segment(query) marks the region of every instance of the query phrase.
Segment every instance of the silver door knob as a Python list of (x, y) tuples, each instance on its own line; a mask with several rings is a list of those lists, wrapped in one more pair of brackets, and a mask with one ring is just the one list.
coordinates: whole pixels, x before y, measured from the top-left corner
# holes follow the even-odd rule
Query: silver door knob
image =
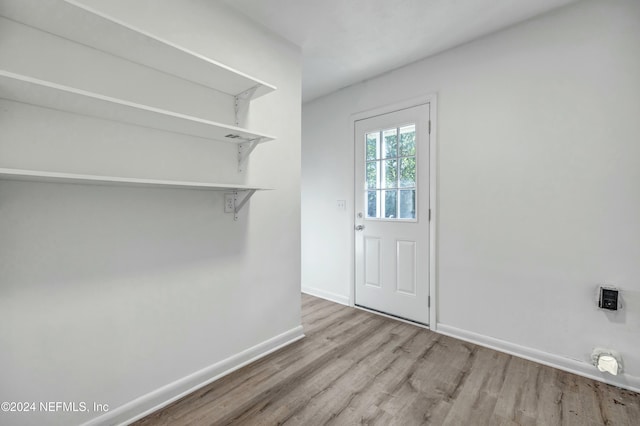
[(355, 225), (355, 230), (357, 231), (361, 231), (366, 227), (363, 225), (357, 225), (356, 227)]

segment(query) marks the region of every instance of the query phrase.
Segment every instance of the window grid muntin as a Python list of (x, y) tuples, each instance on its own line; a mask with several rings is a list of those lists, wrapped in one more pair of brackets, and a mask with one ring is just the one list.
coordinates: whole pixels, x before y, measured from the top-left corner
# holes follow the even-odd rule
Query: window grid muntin
[[(418, 151), (416, 123), (412, 123), (392, 128), (387, 128), (371, 132), (365, 133), (365, 202), (367, 219), (409, 221), (417, 221), (418, 209), (417, 194), (418, 168), (417, 157)], [(401, 167), (403, 159), (414, 159), (413, 186), (401, 186)], [(413, 193), (413, 217), (400, 217), (403, 213), (401, 206), (402, 194)], [(413, 155), (402, 154), (401, 134), (413, 133)], [(382, 165), (391, 160), (396, 160), (395, 171), (396, 177), (394, 186), (386, 186), (387, 169)], [(387, 150), (385, 134), (391, 131), (395, 131), (395, 156), (387, 156)], [(388, 191), (391, 192), (395, 191), (395, 217), (386, 217)], [(370, 137), (374, 138), (376, 142), (375, 159), (370, 158), (367, 148)], [(375, 164), (375, 185), (371, 187), (368, 172), (370, 164)], [(372, 193), (375, 199), (375, 205), (371, 206), (371, 200)]]

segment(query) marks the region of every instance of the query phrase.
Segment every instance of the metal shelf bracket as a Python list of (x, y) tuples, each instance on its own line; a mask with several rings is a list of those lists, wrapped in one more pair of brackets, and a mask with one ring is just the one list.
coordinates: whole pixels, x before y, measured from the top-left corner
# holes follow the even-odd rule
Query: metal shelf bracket
[(246, 163), (250, 154), (256, 147), (260, 142), (263, 138), (257, 138), (238, 144), (238, 171), (243, 172), (246, 167)]
[[(260, 85), (256, 85), (234, 96), (235, 126), (245, 127), (248, 112), (251, 99), (254, 97), (256, 90), (260, 88)], [(250, 154), (255, 148), (257, 144), (261, 142), (263, 138), (257, 138), (238, 144), (238, 171), (243, 172), (246, 167), (246, 163)]]
[(235, 123), (236, 126), (244, 127), (248, 113), (250, 102), (259, 86), (261, 85), (257, 85), (253, 87), (244, 91), (239, 94), (234, 96), (234, 101)]
[(249, 189), (251, 190), (241, 191), (246, 193), (240, 201), (239, 196), (239, 191), (234, 191), (234, 221), (237, 221), (239, 218), (239, 213), (252, 196), (256, 191), (256, 189)]

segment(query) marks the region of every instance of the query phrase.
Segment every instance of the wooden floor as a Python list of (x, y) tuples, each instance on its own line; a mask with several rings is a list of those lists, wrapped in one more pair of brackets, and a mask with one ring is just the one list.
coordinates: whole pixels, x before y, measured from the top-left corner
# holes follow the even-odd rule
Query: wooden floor
[(215, 382), (139, 421), (135, 425), (325, 425), (377, 424), (382, 425), (640, 425), (640, 395), (508, 355), (431, 332), (421, 328), (309, 296), (302, 295), (305, 338)]

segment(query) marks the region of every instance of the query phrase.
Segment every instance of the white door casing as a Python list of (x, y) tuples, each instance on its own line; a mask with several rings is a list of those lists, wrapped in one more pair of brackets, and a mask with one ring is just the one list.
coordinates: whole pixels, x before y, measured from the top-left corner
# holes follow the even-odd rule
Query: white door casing
[(429, 139), (430, 103), (419, 105), (354, 121), (355, 150), (355, 305), (423, 324), (429, 324), (429, 252), (430, 248), (429, 231), (430, 178)]

